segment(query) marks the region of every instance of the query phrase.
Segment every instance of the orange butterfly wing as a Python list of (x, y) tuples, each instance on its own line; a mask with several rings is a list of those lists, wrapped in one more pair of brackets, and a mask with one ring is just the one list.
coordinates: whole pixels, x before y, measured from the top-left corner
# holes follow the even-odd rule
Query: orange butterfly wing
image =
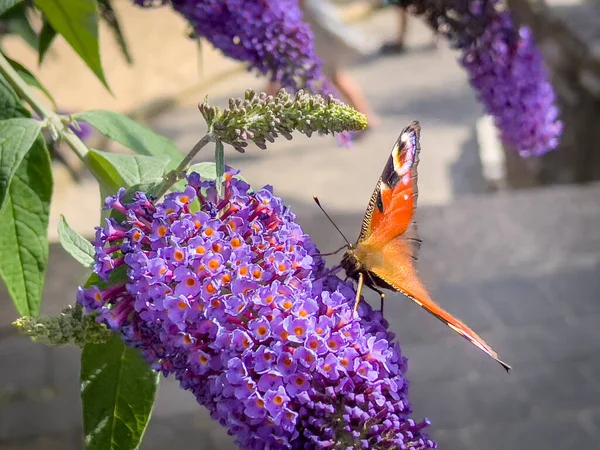
[(416, 226), (414, 222), (414, 213), (417, 197), (417, 172), (420, 125), (414, 121), (410, 126), (403, 130), (398, 139), (387, 162), (383, 172), (369, 203), (355, 251), (355, 255), (368, 270), (425, 309), (480, 349), (492, 357), (507, 369), (511, 367), (499, 360), (497, 355), (487, 343), (466, 325), (436, 304), (431, 298), (419, 279), (414, 266), (413, 261), (419, 241), (416, 237)]

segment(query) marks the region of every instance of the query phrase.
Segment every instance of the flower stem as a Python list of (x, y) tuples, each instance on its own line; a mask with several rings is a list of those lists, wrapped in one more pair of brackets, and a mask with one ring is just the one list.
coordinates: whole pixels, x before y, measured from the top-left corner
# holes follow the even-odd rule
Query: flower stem
[(31, 89), (15, 70), (0, 51), (0, 73), (17, 93), (20, 98), (26, 101), (37, 114), (46, 122), (48, 127), (58, 132), (59, 134), (77, 155), (80, 159), (84, 160), (85, 155), (88, 153), (88, 149), (84, 143), (80, 140), (64, 121), (62, 117), (47, 107)]
[(203, 147), (216, 139), (212, 132), (209, 132), (195, 144), (191, 151), (187, 154), (178, 167), (165, 175), (165, 179), (156, 197), (158, 199), (164, 195), (168, 190), (172, 186), (182, 178), (185, 171), (190, 163)]
[(212, 132), (209, 132), (201, 139), (195, 145), (192, 149), (186, 156), (184, 159), (175, 170), (176, 172), (181, 173), (184, 171), (193, 159), (199, 152), (201, 149), (209, 143), (215, 140), (215, 137)]

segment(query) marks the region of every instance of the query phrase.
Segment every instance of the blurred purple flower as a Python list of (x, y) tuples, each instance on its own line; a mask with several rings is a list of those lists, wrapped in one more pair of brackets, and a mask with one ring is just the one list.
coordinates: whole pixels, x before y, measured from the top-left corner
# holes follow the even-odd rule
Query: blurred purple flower
[(151, 6), (160, 3), (169, 3), (190, 22), (197, 36), (205, 38), (229, 57), (247, 63), (249, 68), (269, 76), (272, 81), (277, 81), (284, 87), (296, 89), (305, 88), (314, 93), (326, 93), (325, 81), (321, 69), (321, 62), (315, 53), (312, 33), (309, 26), (302, 22), (302, 13), (296, 0), (172, 0), (160, 2), (149, 0), (133, 0), (139, 6)]
[(127, 344), (137, 347), (156, 370), (175, 375), (183, 388), (190, 390), (244, 449), (428, 449), (436, 447), (423, 431), (429, 421), (413, 422), (407, 397), (406, 360), (382, 316), (362, 301), (358, 313), (353, 313), (354, 287), (328, 272), (314, 244), (295, 221), (295, 216), (273, 195), (270, 186), (254, 192), (228, 168), (223, 199), (218, 198), (214, 182), (201, 180), (197, 173), (190, 174), (185, 192), (168, 194), (163, 202), (155, 205), (142, 192), (126, 203), (122, 191), (106, 201), (107, 207), (126, 214), (123, 223), (110, 219), (104, 228), (97, 228), (96, 251), (96, 273), (105, 280), (123, 263), (127, 270), (127, 280), (102, 290), (94, 286), (79, 290), (78, 300), (110, 328), (121, 333)]
[(93, 133), (93, 127), (87, 123), (79, 121), (81, 122), (77, 122), (77, 125), (70, 125), (69, 128), (81, 141), (86, 142)]
[(470, 81), (487, 113), (493, 116), (500, 132), (502, 141), (514, 148), (523, 156), (540, 155), (556, 147), (563, 127), (558, 118), (558, 110), (555, 104), (555, 93), (549, 81), (549, 76), (529, 28), (516, 26), (507, 12), (498, 0), (397, 0), (392, 2), (411, 9), (418, 14), (423, 14), (428, 22), (436, 31), (448, 38), (452, 46), (462, 51), (461, 62), (469, 74)]

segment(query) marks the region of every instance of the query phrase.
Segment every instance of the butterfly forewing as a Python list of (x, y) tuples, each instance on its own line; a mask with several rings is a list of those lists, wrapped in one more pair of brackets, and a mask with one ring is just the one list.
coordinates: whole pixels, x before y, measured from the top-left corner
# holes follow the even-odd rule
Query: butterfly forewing
[(400, 235), (404, 235), (410, 246), (411, 253), (414, 259), (418, 250), (420, 241), (417, 235), (414, 214), (418, 194), (417, 183), (417, 169), (420, 148), (419, 141), (420, 127), (418, 122), (414, 122), (402, 131), (396, 142), (388, 159), (369, 202), (363, 221), (358, 243), (368, 241), (381, 245), (385, 242)]

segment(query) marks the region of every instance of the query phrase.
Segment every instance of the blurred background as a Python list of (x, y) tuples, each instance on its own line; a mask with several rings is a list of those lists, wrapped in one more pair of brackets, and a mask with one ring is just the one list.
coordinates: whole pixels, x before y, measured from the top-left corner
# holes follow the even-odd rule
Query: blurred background
[[(431, 435), (444, 450), (563, 450), (599, 447), (600, 434), (600, 210), (600, 172), (600, 6), (596, 1), (574, 0), (509, 1), (518, 20), (533, 27), (552, 75), (566, 129), (560, 148), (542, 158), (523, 160), (500, 144), (491, 121), (483, 113), (453, 52), (441, 41), (434, 46), (430, 29), (411, 15), (403, 52), (374, 53), (347, 69), (360, 85), (381, 124), (365, 133), (350, 149), (339, 147), (332, 137), (295, 138), (291, 141), (278, 141), (263, 152), (252, 145), (244, 156), (226, 148), (226, 163), (240, 169), (253, 187), (272, 184), (323, 252), (341, 246), (341, 239), (311, 200), (315, 193), (347, 236), (357, 237), (363, 213), (393, 143), (401, 129), (415, 119), (422, 125), (418, 220), (423, 245), (417, 266), (434, 299), (477, 331), (515, 369), (510, 374), (401, 295), (389, 295), (385, 313), (409, 361), (410, 397), (416, 416), (432, 420)], [(56, 42), (38, 74), (65, 111), (105, 108), (125, 113), (175, 140), (182, 151), (188, 151), (206, 130), (196, 105), (208, 94), (210, 103), (225, 106), (228, 98), (242, 95), (246, 88), (265, 89), (266, 81), (245, 72), (242, 66), (185, 37), (188, 25), (168, 8), (141, 10), (124, 1), (115, 2), (135, 64), (128, 66), (107, 29), (101, 29), (103, 64), (115, 96), (108, 94), (64, 42)], [(0, 449), (83, 449), (79, 392), (79, 349), (38, 346), (17, 335), (9, 324), (17, 317), (5, 291), (0, 292)], [(142, 448), (146, 450), (195, 448), (200, 450), (233, 449), (232, 441), (187, 392), (168, 379), (161, 383), (158, 402)], [(56, 185), (51, 222), (54, 243), (58, 216), (63, 213), (72, 227), (90, 238), (99, 219), (99, 194), (94, 180), (65, 152), (67, 164), (55, 162)], [(73, 302), (76, 286), (86, 280), (86, 274), (56, 243), (51, 246), (43, 313), (54, 314)], [(337, 2), (341, 16), (379, 44), (393, 40), (398, 33), (397, 10), (375, 7), (371, 2)], [(37, 67), (35, 52), (10, 35), (1, 42), (9, 54), (31, 68)], [(90, 136), (90, 146), (121, 151), (97, 136)], [(210, 148), (199, 159), (212, 160)], [(372, 292), (366, 292), (373, 304), (379, 303)]]

